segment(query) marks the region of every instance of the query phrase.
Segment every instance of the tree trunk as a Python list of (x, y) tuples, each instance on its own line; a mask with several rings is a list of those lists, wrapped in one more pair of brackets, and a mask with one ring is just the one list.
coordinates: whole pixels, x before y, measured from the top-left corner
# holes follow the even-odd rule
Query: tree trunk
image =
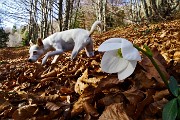
[(149, 16), (147, 3), (146, 0), (141, 0), (142, 6), (143, 6), (143, 10), (145, 14), (145, 19), (149, 20)]
[(64, 23), (63, 30), (67, 30), (68, 28), (69, 21), (70, 15), (70, 5), (71, 7), (70, 3), (71, 5), (71, 0), (66, 0), (66, 6), (65, 19)]
[[(95, 5), (96, 17), (97, 20), (102, 21), (103, 24), (106, 25), (106, 14), (107, 0), (97, 0), (95, 1), (97, 2), (93, 1)], [(104, 26), (103, 30), (105, 31), (106, 30), (106, 26)]]
[(63, 11), (62, 7), (63, 9), (62, 5), (63, 6), (62, 2), (63, 4), (63, 0), (59, 0), (58, 7), (59, 10), (58, 13), (59, 26), (59, 30), (62, 31), (62, 24), (63, 18), (62, 17)]
[(80, 0), (78, 0), (77, 3), (77, 5), (75, 15), (74, 19), (73, 28), (75, 28), (77, 22), (77, 18), (79, 10), (80, 4)]

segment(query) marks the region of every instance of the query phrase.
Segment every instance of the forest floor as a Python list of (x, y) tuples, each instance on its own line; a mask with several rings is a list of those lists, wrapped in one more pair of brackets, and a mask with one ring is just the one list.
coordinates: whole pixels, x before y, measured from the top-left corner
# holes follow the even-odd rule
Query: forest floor
[(51, 65), (52, 57), (48, 60), (46, 65), (43, 66), (38, 63), (28, 63), (27, 60), (29, 56), (29, 47), (6, 48), (0, 49), (0, 119), (10, 119), (21, 120), (30, 119), (45, 120), (58, 119), (62, 120), (66, 119), (77, 120), (127, 120), (131, 119), (136, 120), (158, 120), (162, 118), (162, 111), (163, 107), (171, 97), (166, 87), (155, 69), (149, 60), (144, 55), (142, 60), (138, 64), (133, 74), (129, 77), (121, 81), (117, 79), (117, 74), (108, 74), (101, 71), (100, 64), (103, 53), (100, 53), (96, 50), (101, 43), (109, 38), (116, 37), (125, 38), (140, 46), (147, 45), (152, 49), (154, 58), (156, 59), (161, 69), (167, 77), (174, 76), (177, 81), (180, 82), (180, 20), (174, 20), (153, 24), (147, 24), (135, 25), (135, 24), (124, 27), (120, 27), (100, 34), (97, 33), (93, 35), (95, 51), (95, 56), (90, 58), (87, 57), (84, 50), (82, 50), (74, 61), (70, 61), (70, 52), (64, 53), (58, 63)]

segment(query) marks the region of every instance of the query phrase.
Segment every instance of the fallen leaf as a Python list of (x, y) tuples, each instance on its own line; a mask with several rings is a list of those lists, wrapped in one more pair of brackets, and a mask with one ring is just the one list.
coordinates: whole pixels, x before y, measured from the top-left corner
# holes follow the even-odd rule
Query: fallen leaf
[(98, 120), (129, 120), (133, 119), (131, 118), (127, 115), (123, 106), (123, 103), (115, 103), (107, 107), (100, 117), (99, 118)]
[(156, 86), (156, 81), (153, 79), (151, 79), (147, 78), (146, 74), (143, 70), (139, 70), (141, 71), (135, 73), (135, 75), (134, 80), (139, 83), (138, 86), (139, 84), (139, 88), (147, 89), (152, 88)]
[(56, 69), (52, 70), (52, 71), (45, 74), (43, 74), (42, 73), (41, 78), (53, 77), (56, 77), (57, 75), (57, 69)]
[(165, 37), (167, 32), (164, 30), (163, 29), (161, 36), (160, 34), (160, 38), (161, 38)]
[(95, 108), (93, 108), (95, 107), (91, 105), (88, 101), (84, 101), (83, 103), (83, 107), (87, 114), (88, 114), (94, 117), (98, 117), (99, 115), (99, 114)]
[(12, 118), (15, 120), (24, 120), (30, 118), (36, 113), (38, 109), (36, 104), (31, 104), (33, 105), (26, 105), (22, 107), (21, 107), (18, 109), (13, 113)]
[(41, 95), (40, 97), (36, 98), (41, 101), (52, 101), (52, 102), (57, 100), (61, 97), (57, 94), (53, 94), (55, 95), (47, 95), (49, 96)]
[(88, 69), (86, 69), (83, 73), (81, 77), (79, 77), (76, 83), (74, 88), (75, 92), (81, 95), (83, 93), (84, 89), (88, 87), (89, 85), (83, 82), (86, 78), (87, 81), (88, 77)]
[(132, 88), (124, 92), (121, 93), (124, 94), (124, 95), (128, 100), (130, 103), (131, 104), (136, 105), (143, 100), (145, 96), (143, 92), (134, 87), (132, 87)]
[(60, 109), (60, 107), (54, 103), (50, 102), (47, 102), (46, 104), (46, 108), (50, 110), (55, 111), (59, 109)]
[(84, 102), (87, 101), (92, 101), (94, 96), (93, 93), (94, 95), (94, 89), (96, 88), (88, 86), (84, 91), (82, 95), (78, 98), (78, 101), (74, 103), (73, 108), (71, 111), (71, 115), (72, 117), (77, 115), (83, 111), (84, 110), (83, 105)]
[(70, 88), (64, 87), (66, 86), (61, 86), (60, 91), (60, 92), (62, 95), (65, 94), (71, 94), (75, 91)]
[(164, 106), (168, 101), (167, 99), (163, 98), (162, 100), (151, 103), (145, 110), (144, 119), (146, 115), (147, 116), (154, 116), (154, 115), (159, 113), (160, 115)]
[(6, 101), (0, 105), (0, 112), (1, 112), (6, 109), (10, 107), (12, 105), (7, 101)]
[(120, 103), (124, 101), (125, 101), (125, 99), (123, 95), (123, 94), (118, 93), (120, 94), (114, 93), (116, 94), (109, 93), (111, 94), (108, 94), (104, 97), (98, 100), (98, 101), (97, 105), (100, 106), (107, 106), (114, 103)]
[(168, 89), (164, 89), (166, 90), (156, 91), (155, 95), (153, 95), (154, 100), (157, 101), (161, 100), (161, 99), (165, 98), (170, 95), (169, 90)]
[[(144, 55), (142, 61), (141, 60), (140, 65), (144, 68), (146, 72), (145, 71), (147, 78), (148, 76), (148, 79), (156, 78), (154, 79), (157, 80), (160, 85), (161, 86), (165, 86), (165, 85), (161, 78), (159, 74), (149, 59)], [(159, 67), (167, 79), (169, 78), (169, 74), (167, 73), (165, 68), (164, 67), (159, 61), (154, 58)]]
[(108, 77), (101, 79), (98, 85), (96, 91), (95, 89), (95, 93), (97, 93), (104, 90), (105, 89), (113, 88), (114, 87), (118, 85), (120, 85), (118, 84), (122, 82), (120, 81), (119, 81), (117, 77), (108, 76)]
[(148, 90), (147, 93), (146, 97), (141, 103), (140, 101), (137, 105), (137, 108), (133, 117), (135, 119), (133, 120), (138, 120), (140, 116), (144, 110), (145, 106), (146, 106), (152, 103), (153, 101), (154, 103), (154, 101), (153, 97), (152, 97), (155, 92), (154, 90)]

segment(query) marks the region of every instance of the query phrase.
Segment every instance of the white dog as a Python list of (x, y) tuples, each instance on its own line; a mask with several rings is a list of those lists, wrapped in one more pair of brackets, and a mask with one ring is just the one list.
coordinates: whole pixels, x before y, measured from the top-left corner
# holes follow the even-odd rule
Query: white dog
[(101, 29), (101, 22), (96, 20), (92, 26), (90, 31), (78, 28), (76, 29), (72, 29), (60, 32), (57, 32), (44, 39), (43, 41), (40, 39), (37, 40), (37, 44), (31, 45), (30, 50), (29, 49), (30, 56), (28, 60), (30, 62), (34, 62), (38, 60), (42, 55), (46, 54), (42, 60), (42, 64), (45, 64), (48, 58), (48, 57), (55, 56), (52, 62), (51, 62), (52, 64), (56, 62), (58, 59), (59, 55), (63, 53), (64, 52), (72, 50), (71, 59), (74, 59), (80, 51), (81, 50), (84, 48), (88, 57), (90, 57), (94, 55), (93, 48), (93, 42), (91, 38), (91, 36), (95, 30), (96, 26), (100, 27)]

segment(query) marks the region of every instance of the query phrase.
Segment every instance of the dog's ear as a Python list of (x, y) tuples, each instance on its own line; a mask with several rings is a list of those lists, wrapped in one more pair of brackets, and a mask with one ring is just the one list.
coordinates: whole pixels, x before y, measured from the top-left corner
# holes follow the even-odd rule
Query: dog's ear
[(37, 45), (41, 47), (43, 46), (43, 43), (41, 38), (38, 38), (37, 41)]
[(29, 42), (30, 47), (31, 46), (35, 45), (34, 44), (31, 39)]

